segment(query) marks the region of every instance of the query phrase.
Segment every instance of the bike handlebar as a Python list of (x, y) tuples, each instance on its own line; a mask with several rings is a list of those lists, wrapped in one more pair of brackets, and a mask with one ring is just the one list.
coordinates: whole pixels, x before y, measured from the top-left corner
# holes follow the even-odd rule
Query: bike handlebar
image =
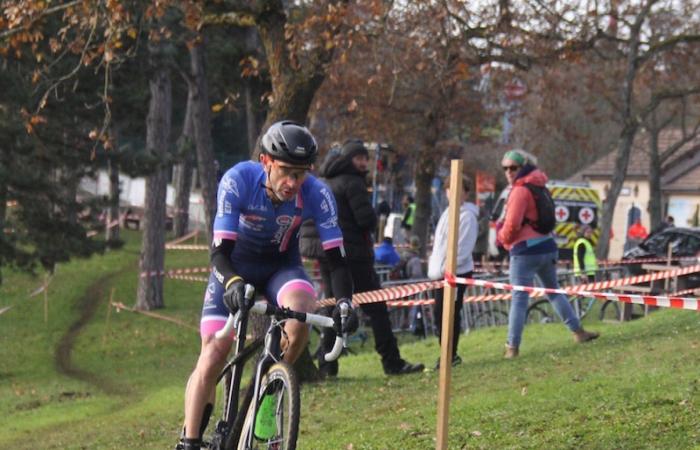
[[(248, 311), (261, 315), (273, 316), (284, 319), (293, 319), (313, 325), (328, 328), (333, 328), (334, 322), (332, 318), (322, 315), (310, 313), (297, 312), (286, 308), (281, 308), (263, 301), (259, 301), (254, 303)], [(223, 328), (215, 333), (215, 338), (219, 339), (231, 335), (239, 318), (241, 311), (235, 313), (237, 314), (230, 314)], [(331, 351), (324, 355), (324, 360), (328, 362), (336, 360), (340, 356), (345, 342), (341, 336), (337, 336)], [(250, 300), (254, 297), (254, 288), (250, 285), (246, 285), (245, 297)]]

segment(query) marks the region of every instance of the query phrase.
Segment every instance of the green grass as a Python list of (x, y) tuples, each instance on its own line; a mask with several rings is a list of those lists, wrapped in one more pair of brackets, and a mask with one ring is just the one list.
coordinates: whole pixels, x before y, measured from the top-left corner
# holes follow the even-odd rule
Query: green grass
[[(14, 306), (0, 317), (0, 448), (31, 449), (62, 449), (171, 448), (176, 441), (182, 419), (183, 388), (199, 349), (198, 334), (195, 330), (125, 311), (108, 313), (107, 302), (113, 288), (114, 299), (132, 307), (135, 301), (139, 244), (137, 234), (128, 234), (124, 249), (59, 266), (48, 290), (48, 321), (44, 320), (44, 295), (27, 298), (43, 279), (4, 271), (5, 284), (0, 287), (0, 307)], [(700, 339), (697, 314), (689, 311), (661, 310), (644, 319), (620, 325), (589, 320), (585, 326), (602, 332), (601, 338), (587, 345), (575, 345), (562, 324), (530, 325), (526, 329), (520, 358), (511, 362), (501, 358), (506, 328), (485, 329), (461, 337), (459, 352), (465, 362), (453, 369), (448, 448), (519, 448), (666, 449), (700, 447), (700, 374), (698, 370)], [(434, 449), (438, 377), (434, 371), (399, 378), (385, 376), (370, 341), (354, 355), (342, 359), (339, 379), (302, 387), (302, 425), (299, 449)], [(167, 280), (165, 284), (165, 309), (158, 312), (197, 327), (204, 283)], [(403, 357), (432, 366), (440, 353), (435, 338), (422, 341), (400, 335)], [(69, 375), (57, 369), (56, 348), (94, 301), (94, 314), (77, 333), (72, 345)], [(168, 268), (206, 265), (206, 254), (191, 252), (168, 252), (166, 260)]]

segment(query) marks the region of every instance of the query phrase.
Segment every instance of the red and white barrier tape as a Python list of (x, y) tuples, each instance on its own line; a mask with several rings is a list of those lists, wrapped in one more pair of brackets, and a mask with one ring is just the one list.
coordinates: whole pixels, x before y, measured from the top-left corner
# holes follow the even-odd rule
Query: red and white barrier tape
[(565, 294), (580, 293), (590, 291), (597, 291), (617, 286), (623, 286), (671, 278), (690, 274), (700, 272), (700, 265), (695, 265), (673, 270), (662, 271), (651, 274), (647, 274), (618, 279), (572, 286), (562, 289), (543, 288), (539, 287), (515, 286), (510, 284), (477, 279), (459, 278), (452, 276), (446, 276), (446, 282), (512, 291), (523, 291), (534, 294)]
[(387, 306), (394, 307), (411, 307), (416, 306), (431, 305), (435, 303), (435, 299), (429, 299), (407, 300), (399, 300), (391, 301), (387, 302)]
[(209, 279), (208, 277), (200, 277), (184, 275), (174, 275), (169, 277), (169, 278), (179, 280), (191, 281), (198, 282), (202, 282), (206, 283), (210, 280)]
[(198, 251), (209, 250), (209, 246), (205, 245), (183, 244), (179, 244), (181, 245), (166, 245), (166, 249), (169, 250), (181, 250)]
[[(700, 265), (696, 265), (678, 269), (605, 281), (572, 286), (562, 289), (552, 289), (521, 286), (515, 286), (505, 283), (500, 283), (483, 280), (460, 278), (451, 278), (444, 281), (509, 291), (520, 290), (528, 292), (533, 296), (542, 296), (548, 293), (577, 294), (589, 296), (593, 296), (591, 291), (606, 289), (617, 286), (625, 286), (675, 277), (700, 272)], [(357, 304), (396, 300), (430, 290), (443, 287), (443, 281), (437, 281), (425, 282), (391, 287), (373, 291), (365, 292), (353, 295), (353, 302)], [(502, 293), (498, 294), (486, 294), (475, 296), (465, 297), (464, 302), (477, 302), (503, 300), (508, 300), (512, 297), (510, 293)], [(319, 301), (322, 307), (335, 304), (335, 298), (330, 298)], [(609, 294), (615, 296), (619, 294)]]
[(671, 294), (670, 295), (670, 296), (675, 297), (679, 297), (687, 295), (693, 295), (697, 297), (698, 296), (697, 292), (700, 291), (700, 289), (698, 288), (690, 288), (692, 289), (687, 289), (675, 292)]
[(178, 275), (196, 273), (207, 273), (211, 271), (211, 267), (197, 267), (193, 268), (185, 268), (159, 271), (143, 272), (140, 275), (141, 278), (147, 277), (162, 276), (166, 276), (170, 278), (173, 278)]

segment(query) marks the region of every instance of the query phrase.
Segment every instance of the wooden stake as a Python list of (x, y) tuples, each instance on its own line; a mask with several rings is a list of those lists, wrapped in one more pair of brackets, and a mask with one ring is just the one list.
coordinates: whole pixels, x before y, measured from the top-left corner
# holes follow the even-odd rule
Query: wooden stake
[(107, 304), (107, 311), (105, 327), (102, 340), (102, 349), (106, 344), (106, 340), (109, 330), (112, 305), (115, 290), (114, 286), (111, 290), (109, 300)]
[(46, 277), (45, 275), (44, 290), (44, 319), (45, 323), (48, 323), (48, 289), (49, 279), (48, 274)]
[[(453, 322), (456, 293), (456, 287), (445, 283), (444, 287), (442, 325), (439, 381), (437, 423), (436, 450), (446, 450), (448, 441), (448, 426), (453, 336)], [(445, 268), (446, 273), (456, 274), (456, 268), (461, 189), (462, 184), (463, 160), (452, 160), (451, 165), (449, 204), (448, 241)]]

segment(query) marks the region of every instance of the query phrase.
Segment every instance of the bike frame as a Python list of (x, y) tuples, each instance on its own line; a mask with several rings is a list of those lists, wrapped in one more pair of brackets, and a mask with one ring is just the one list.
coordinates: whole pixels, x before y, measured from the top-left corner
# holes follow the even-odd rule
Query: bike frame
[[(255, 342), (247, 347), (245, 346), (248, 321), (250, 310), (240, 311), (237, 319), (235, 352), (218, 377), (217, 384), (223, 379), (226, 392), (223, 417), (218, 421), (209, 448), (220, 448), (228, 438), (238, 414), (245, 411), (238, 411), (238, 402), (240, 395), (240, 388), (245, 364), (259, 346)], [(256, 410), (259, 405), (260, 387), (262, 383), (262, 379), (272, 365), (281, 360), (282, 352), (280, 341), (283, 333), (282, 328), (286, 320), (293, 319), (322, 326), (332, 326), (332, 322), (320, 323), (318, 315), (299, 313), (269, 305), (257, 307), (256, 312), (270, 316), (271, 322), (264, 336), (263, 351), (257, 362), (253, 382), (253, 396), (252, 401)], [(327, 360), (335, 360), (345, 346), (346, 337), (336, 337), (334, 349), (326, 356)], [(226, 330), (236, 322), (235, 316), (231, 316), (226, 326), (220, 331), (221, 335), (229, 334)], [(245, 440), (246, 446), (250, 447), (255, 425), (254, 421)], [(343, 324), (347, 316), (347, 311), (343, 309)], [(327, 321), (332, 319), (324, 317), (322, 319)], [(314, 315), (317, 318), (310, 321)]]

